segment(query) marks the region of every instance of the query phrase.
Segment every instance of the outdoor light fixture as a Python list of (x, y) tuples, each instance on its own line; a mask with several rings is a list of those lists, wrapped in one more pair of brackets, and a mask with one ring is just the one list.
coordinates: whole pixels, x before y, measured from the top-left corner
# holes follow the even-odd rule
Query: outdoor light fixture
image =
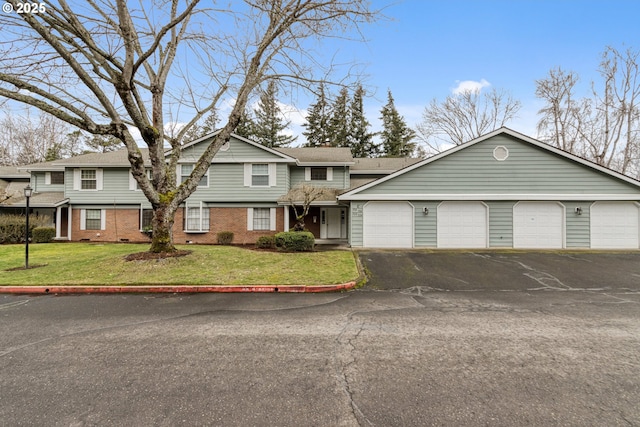
[(582, 215), (582, 208), (580, 207), (576, 207), (575, 210), (575, 214), (578, 215)]
[(423, 207), (423, 213), (424, 215), (428, 215), (429, 211), (428, 207)]
[(26, 199), (26, 216), (25, 239), (25, 269), (29, 269), (29, 224), (30, 198), (32, 195), (32, 188), (28, 184), (24, 189), (24, 195)]

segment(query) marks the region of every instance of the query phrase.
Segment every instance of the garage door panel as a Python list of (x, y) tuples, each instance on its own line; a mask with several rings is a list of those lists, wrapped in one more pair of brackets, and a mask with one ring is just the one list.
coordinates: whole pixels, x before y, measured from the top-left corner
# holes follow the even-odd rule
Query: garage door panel
[(520, 202), (514, 206), (513, 217), (514, 248), (553, 249), (560, 249), (564, 247), (564, 210), (563, 206), (556, 202)]
[(639, 248), (639, 210), (638, 205), (632, 202), (597, 202), (592, 205), (590, 210), (591, 232), (591, 247), (599, 249), (635, 249)]
[(407, 202), (370, 202), (364, 206), (363, 217), (363, 246), (373, 248), (413, 248), (413, 223), (414, 209), (412, 205)]
[(437, 217), (437, 236), (439, 248), (487, 248), (487, 206), (481, 202), (443, 202), (438, 206)]

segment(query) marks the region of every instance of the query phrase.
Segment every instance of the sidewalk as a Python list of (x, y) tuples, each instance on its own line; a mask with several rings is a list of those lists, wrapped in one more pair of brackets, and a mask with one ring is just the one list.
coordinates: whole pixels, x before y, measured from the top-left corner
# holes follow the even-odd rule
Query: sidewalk
[(284, 285), (280, 286), (274, 285), (255, 285), (239, 286), (211, 285), (195, 286), (191, 285), (181, 286), (172, 285), (166, 286), (157, 285), (145, 286), (0, 286), (0, 294), (102, 294), (125, 293), (240, 293), (307, 293), (336, 292), (350, 290), (356, 286), (356, 281), (346, 282), (346, 283), (331, 285)]

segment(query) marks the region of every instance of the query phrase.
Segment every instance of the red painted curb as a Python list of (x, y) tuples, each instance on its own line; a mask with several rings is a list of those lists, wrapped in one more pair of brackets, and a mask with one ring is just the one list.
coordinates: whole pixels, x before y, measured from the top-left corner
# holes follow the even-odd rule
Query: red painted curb
[(0, 286), (0, 293), (9, 294), (100, 294), (123, 293), (276, 293), (280, 292), (293, 293), (308, 293), (331, 292), (350, 290), (356, 286), (356, 281), (333, 285), (312, 285), (308, 286), (298, 285), (284, 285), (280, 286), (274, 285), (228, 286), (219, 285), (209, 286), (47, 286)]

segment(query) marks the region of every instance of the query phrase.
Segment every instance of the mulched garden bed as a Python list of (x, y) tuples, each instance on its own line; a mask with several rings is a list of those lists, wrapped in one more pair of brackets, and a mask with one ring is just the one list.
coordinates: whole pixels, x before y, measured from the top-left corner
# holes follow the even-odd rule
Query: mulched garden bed
[(171, 252), (164, 252), (156, 253), (145, 251), (147, 252), (141, 252), (130, 254), (123, 258), (127, 261), (132, 261), (155, 260), (159, 260), (169, 258), (187, 256), (193, 252), (190, 250), (179, 250)]

